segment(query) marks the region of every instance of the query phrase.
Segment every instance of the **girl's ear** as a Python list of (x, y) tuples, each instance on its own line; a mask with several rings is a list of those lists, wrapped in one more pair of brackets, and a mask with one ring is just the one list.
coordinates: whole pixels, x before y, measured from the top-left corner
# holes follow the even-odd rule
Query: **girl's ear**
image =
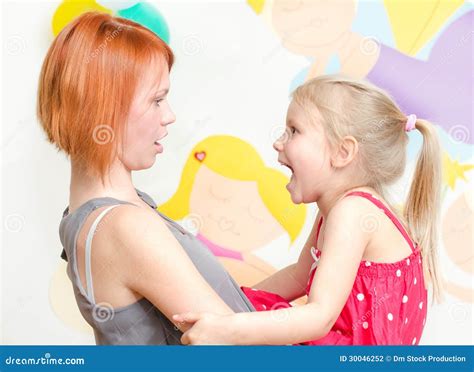
[(358, 152), (358, 141), (352, 136), (346, 136), (340, 143), (337, 149), (333, 155), (331, 159), (331, 163), (332, 167), (337, 168), (342, 168), (346, 166), (352, 162)]

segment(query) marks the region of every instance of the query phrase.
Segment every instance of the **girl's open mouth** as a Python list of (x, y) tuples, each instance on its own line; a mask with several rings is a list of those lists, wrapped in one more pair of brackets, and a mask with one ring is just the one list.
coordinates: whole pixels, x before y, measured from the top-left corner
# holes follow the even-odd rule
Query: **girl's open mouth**
[(281, 161), (279, 161), (280, 164), (287, 167), (288, 168), (289, 168), (292, 173), (294, 173), (293, 168), (289, 165)]

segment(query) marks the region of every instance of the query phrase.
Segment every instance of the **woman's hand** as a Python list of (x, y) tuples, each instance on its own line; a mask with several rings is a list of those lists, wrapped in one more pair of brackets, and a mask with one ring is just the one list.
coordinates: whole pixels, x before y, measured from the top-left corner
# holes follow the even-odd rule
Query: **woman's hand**
[(203, 312), (199, 313), (194, 313), (190, 312), (176, 315), (173, 316), (173, 320), (178, 323), (180, 328), (184, 325), (185, 328), (191, 327), (181, 336), (181, 343), (184, 345), (227, 345), (236, 344), (236, 343), (232, 336), (236, 333), (232, 331), (233, 315), (219, 315), (212, 313)]

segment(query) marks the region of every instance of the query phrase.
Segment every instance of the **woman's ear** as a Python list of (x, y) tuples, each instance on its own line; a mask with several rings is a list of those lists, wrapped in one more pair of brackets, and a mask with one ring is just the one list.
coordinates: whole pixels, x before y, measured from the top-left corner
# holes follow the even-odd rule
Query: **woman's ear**
[(337, 149), (333, 155), (331, 159), (331, 163), (332, 167), (337, 168), (342, 168), (346, 166), (351, 163), (356, 156), (358, 152), (358, 141), (352, 136), (346, 136), (340, 143)]

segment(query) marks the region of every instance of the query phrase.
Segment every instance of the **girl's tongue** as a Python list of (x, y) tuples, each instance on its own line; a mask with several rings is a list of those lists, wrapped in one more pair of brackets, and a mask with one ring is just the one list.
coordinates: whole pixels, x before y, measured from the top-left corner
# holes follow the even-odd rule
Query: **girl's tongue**
[(291, 192), (291, 190), (294, 188), (295, 178), (293, 171), (290, 179), (290, 181), (286, 186), (287, 190)]

